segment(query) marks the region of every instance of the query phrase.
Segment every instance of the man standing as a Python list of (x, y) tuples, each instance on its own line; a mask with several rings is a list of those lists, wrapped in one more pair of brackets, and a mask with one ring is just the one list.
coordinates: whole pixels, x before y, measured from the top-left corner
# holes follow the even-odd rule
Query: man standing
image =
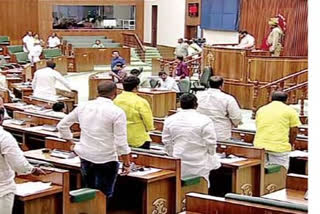
[(111, 71), (118, 75), (118, 71), (120, 70), (117, 69), (117, 65), (121, 65), (123, 69), (126, 67), (126, 61), (120, 56), (119, 51), (112, 51), (112, 58), (111, 67)]
[(181, 56), (183, 57), (187, 57), (188, 55), (188, 44), (184, 42), (184, 41), (181, 37), (178, 41), (178, 45), (176, 46), (175, 51), (174, 53), (176, 57)]
[(218, 140), (227, 140), (231, 138), (231, 133), (232, 127), (236, 127), (241, 124), (242, 119), (241, 112), (240, 108), (235, 98), (230, 95), (225, 93), (221, 90), (223, 86), (223, 78), (219, 76), (214, 76), (210, 78), (209, 83), (210, 88), (206, 91), (198, 93), (197, 96), (199, 101), (199, 105), (197, 111), (201, 113), (210, 117), (214, 123), (216, 135)]
[(255, 45), (255, 38), (251, 35), (245, 30), (241, 31), (239, 31), (239, 33), (240, 43), (235, 47), (246, 49), (253, 49)]
[(72, 140), (72, 134), (70, 130), (71, 125), (77, 122), (80, 124), (81, 131), (80, 142), (75, 144), (74, 150), (76, 154), (78, 154), (81, 160), (81, 172), (84, 187), (92, 188), (101, 190), (108, 198), (113, 195), (114, 187), (119, 169), (118, 156), (120, 156), (123, 161), (123, 173), (125, 174), (129, 173), (130, 169), (129, 155), (130, 149), (127, 142), (126, 125), (126, 117), (124, 112), (111, 101), (117, 96), (116, 85), (110, 81), (104, 81), (98, 84), (98, 92), (99, 96), (97, 99), (81, 104), (61, 120), (57, 127), (62, 138), (69, 140)]
[(220, 164), (217, 158), (214, 156), (216, 152), (216, 135), (214, 131), (214, 125), (210, 118), (205, 115), (199, 113), (195, 110), (197, 107), (197, 99), (195, 95), (188, 93), (190, 94), (184, 94), (180, 97), (180, 101), (182, 110), (171, 116), (170, 116), (165, 120), (162, 138), (166, 150), (169, 155), (177, 158), (181, 158), (182, 168), (180, 177), (185, 178), (193, 176), (200, 176), (204, 178), (209, 182), (209, 175), (211, 170), (219, 168)]
[(29, 61), (30, 61), (33, 66), (34, 64), (35, 63), (40, 61), (40, 56), (42, 52), (43, 48), (42, 47), (41, 41), (36, 41), (38, 42), (35, 42), (33, 47), (31, 47), (28, 55)]
[(166, 72), (162, 71), (158, 74), (160, 78), (158, 85), (157, 83), (157, 87), (159, 88), (166, 89), (170, 91), (180, 92), (179, 88), (176, 82), (172, 77), (168, 76)]
[(278, 24), (279, 24), (278, 18), (271, 18), (269, 22), (267, 23), (270, 25), (271, 31), (269, 35), (268, 34), (267, 42), (270, 47), (269, 46), (269, 50), (272, 56), (280, 56), (280, 54), (282, 50), (282, 42), (284, 35), (283, 31), (282, 30), (279, 26)]
[[(16, 189), (14, 180), (16, 171), (19, 174), (32, 174), (36, 175), (45, 174), (40, 168), (32, 167), (26, 159), (23, 154), (19, 147), (17, 142), (13, 136), (8, 132), (4, 130), (1, 125), (0, 130), (0, 206), (1, 214), (11, 214), (14, 202), (14, 196)], [(5, 110), (1, 105), (0, 110), (0, 123), (2, 126), (5, 112)]]
[(124, 79), (123, 83), (123, 87), (124, 91), (115, 99), (114, 103), (122, 109), (123, 109), (126, 114), (127, 120), (127, 124), (128, 142), (130, 146), (139, 148), (150, 149), (151, 139), (148, 132), (154, 129), (152, 111), (148, 102), (148, 101), (141, 97), (136, 94), (138, 85), (140, 84), (139, 78), (135, 76), (129, 76)]
[(189, 78), (189, 70), (187, 65), (184, 61), (184, 57), (180, 56), (177, 56), (176, 61), (178, 63), (176, 67), (175, 74), (180, 79)]
[(289, 106), (285, 104), (287, 100), (288, 96), (285, 92), (277, 91), (272, 94), (272, 102), (262, 107), (257, 111), (256, 118), (256, 132), (254, 140), (254, 146), (260, 148), (264, 148), (267, 152), (267, 163), (281, 165), (288, 170), (289, 166), (289, 153), (292, 149), (292, 146), (296, 138), (298, 131), (298, 126), (301, 125), (300, 120), (298, 114), (294, 109)]
[(34, 43), (34, 38), (31, 31), (28, 31), (25, 36), (24, 36), (22, 40), (23, 40), (23, 48), (24, 52), (29, 52), (32, 47), (33, 47)]
[(56, 86), (56, 81), (58, 81), (64, 85), (67, 89), (71, 90), (71, 87), (67, 80), (57, 71), (55, 70), (54, 69), (56, 65), (55, 63), (51, 61), (47, 61), (47, 67), (45, 68), (40, 69), (35, 72), (34, 77), (32, 83), (33, 92), (33, 96), (45, 99), (56, 99), (56, 89), (55, 84)]

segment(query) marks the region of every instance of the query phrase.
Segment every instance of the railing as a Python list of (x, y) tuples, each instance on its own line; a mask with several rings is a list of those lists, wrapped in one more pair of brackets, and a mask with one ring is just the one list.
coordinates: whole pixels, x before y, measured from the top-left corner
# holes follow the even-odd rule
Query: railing
[(124, 41), (123, 45), (132, 48), (136, 48), (137, 53), (142, 61), (145, 62), (145, 56), (146, 50), (141, 41), (137, 35), (138, 34), (132, 33), (122, 33), (123, 35), (123, 41)]
[[(297, 100), (297, 96), (299, 95), (298, 101), (299, 100), (301, 100), (300, 105), (301, 105), (300, 112), (300, 116), (303, 117), (304, 115), (304, 100), (307, 99), (308, 81), (303, 81), (305, 82), (298, 83), (298, 77), (308, 73), (308, 72), (307, 68), (303, 70), (298, 72), (287, 76), (280, 79), (264, 85), (260, 87), (260, 83), (258, 81), (254, 81), (253, 105), (252, 119), (255, 119), (256, 113), (258, 106), (258, 101), (259, 93), (263, 89), (267, 89), (268, 97), (269, 101), (271, 101), (271, 96), (274, 91), (278, 91), (280, 90), (288, 93), (288, 104), (293, 104)], [(290, 80), (294, 80), (290, 83), (286, 83), (286, 81)], [(297, 90), (302, 90), (298, 95), (297, 91)]]
[[(184, 60), (188, 67), (190, 75), (191, 76), (192, 74), (197, 72), (200, 73), (200, 71), (202, 59), (201, 53), (196, 53), (196, 54), (189, 56), (185, 57), (185, 59)], [(174, 76), (174, 71), (176, 68), (177, 64), (176, 59), (164, 59), (158, 59), (159, 63), (160, 61), (160, 70), (162, 71), (166, 70), (166, 68), (168, 69), (169, 73), (170, 76)]]

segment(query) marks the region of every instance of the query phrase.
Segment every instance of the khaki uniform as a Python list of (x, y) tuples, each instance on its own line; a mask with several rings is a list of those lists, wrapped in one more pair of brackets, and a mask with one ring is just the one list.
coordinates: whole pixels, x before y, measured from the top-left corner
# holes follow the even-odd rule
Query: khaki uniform
[(268, 37), (267, 42), (271, 45), (269, 49), (269, 52), (270, 50), (272, 56), (280, 56), (280, 54), (282, 50), (282, 39), (284, 35), (283, 31), (278, 27), (274, 27)]

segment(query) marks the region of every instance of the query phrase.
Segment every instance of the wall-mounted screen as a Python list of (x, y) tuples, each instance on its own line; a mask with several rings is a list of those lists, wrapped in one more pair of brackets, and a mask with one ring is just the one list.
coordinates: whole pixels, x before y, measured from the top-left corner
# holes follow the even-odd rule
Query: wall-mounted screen
[(128, 5), (111, 5), (97, 6), (61, 5), (55, 5), (53, 8), (53, 29), (116, 29), (135, 30), (136, 20), (136, 6)]

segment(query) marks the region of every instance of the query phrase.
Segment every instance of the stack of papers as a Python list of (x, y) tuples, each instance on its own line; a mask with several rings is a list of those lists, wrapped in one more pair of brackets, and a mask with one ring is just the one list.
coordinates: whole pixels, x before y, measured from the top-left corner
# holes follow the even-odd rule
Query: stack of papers
[(131, 172), (130, 171), (129, 176), (138, 177), (146, 175), (157, 172), (161, 171), (161, 169), (153, 168), (144, 168), (143, 167), (144, 171), (139, 171)]
[(304, 151), (296, 150), (291, 152), (290, 152), (289, 156), (292, 157), (308, 157), (308, 152)]
[(27, 183), (16, 184), (16, 195), (21, 196), (26, 196), (34, 194), (45, 190), (50, 188), (51, 187), (51, 183), (35, 182), (25, 182)]

